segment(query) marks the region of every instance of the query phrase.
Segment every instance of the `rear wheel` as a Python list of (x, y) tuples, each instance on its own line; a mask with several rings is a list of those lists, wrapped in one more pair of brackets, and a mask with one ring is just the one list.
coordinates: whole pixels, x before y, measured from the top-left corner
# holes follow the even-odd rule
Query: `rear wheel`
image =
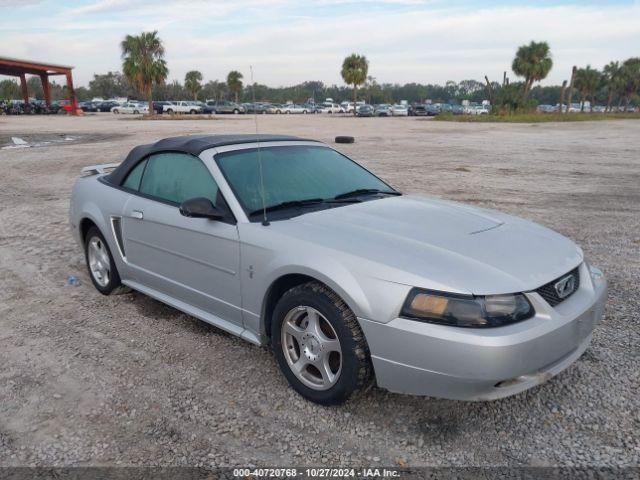
[(196, 110), (193, 109), (188, 113), (192, 114), (192, 115), (197, 113)]
[(138, 110), (134, 110), (133, 113), (134, 114), (139, 114), (139, 111)]
[(113, 112), (115, 114), (119, 114), (119, 110), (118, 109), (114, 109)]
[(97, 227), (93, 226), (88, 230), (85, 240), (85, 257), (91, 280), (97, 290), (104, 295), (108, 295), (121, 286), (120, 278), (115, 264), (109, 248), (103, 236)]
[(369, 382), (372, 370), (365, 338), (353, 313), (337, 294), (319, 282), (310, 282), (293, 288), (285, 293), (276, 306), (273, 316), (271, 338), (274, 354), (281, 370), (292, 387), (305, 398), (314, 402), (325, 405), (342, 403)]
[(233, 112), (233, 114), (237, 114), (235, 115), (239, 114), (239, 110), (238, 109), (234, 109)]

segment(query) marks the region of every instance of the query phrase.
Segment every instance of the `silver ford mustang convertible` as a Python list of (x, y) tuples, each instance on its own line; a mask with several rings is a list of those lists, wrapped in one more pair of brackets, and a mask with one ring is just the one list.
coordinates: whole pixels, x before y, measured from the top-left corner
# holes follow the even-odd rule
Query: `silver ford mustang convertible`
[(394, 392), (467, 400), (488, 400), (509, 396), (543, 382), (571, 365), (588, 348), (594, 328), (602, 319), (607, 285), (602, 272), (587, 263), (580, 248), (568, 239), (534, 223), (494, 211), (399, 192), (344, 155), (320, 142), (274, 135), (209, 135), (170, 138), (134, 148), (122, 163), (86, 167), (73, 189), (70, 210), (71, 229), (84, 250), (92, 283), (103, 295), (130, 287), (258, 345), (270, 344), (283, 374), (294, 389), (309, 400), (323, 404), (340, 403), (374, 379), (378, 386)]

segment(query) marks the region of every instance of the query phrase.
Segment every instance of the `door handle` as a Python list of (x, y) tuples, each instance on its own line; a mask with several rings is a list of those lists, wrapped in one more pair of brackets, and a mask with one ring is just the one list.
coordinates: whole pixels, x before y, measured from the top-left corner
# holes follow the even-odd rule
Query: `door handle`
[(133, 218), (142, 220), (144, 216), (143, 217), (143, 212), (138, 210), (133, 210), (131, 213), (131, 217)]

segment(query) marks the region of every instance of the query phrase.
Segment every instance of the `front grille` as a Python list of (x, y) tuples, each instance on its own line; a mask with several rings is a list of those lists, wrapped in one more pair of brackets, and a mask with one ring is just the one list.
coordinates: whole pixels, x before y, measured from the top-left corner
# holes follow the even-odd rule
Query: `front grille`
[[(548, 283), (538, 288), (536, 292), (542, 296), (553, 308), (568, 298), (577, 291), (580, 285), (580, 276), (578, 267), (567, 274), (563, 275)], [(573, 276), (573, 287), (565, 292), (565, 296), (560, 297), (556, 289), (556, 284), (569, 275)]]

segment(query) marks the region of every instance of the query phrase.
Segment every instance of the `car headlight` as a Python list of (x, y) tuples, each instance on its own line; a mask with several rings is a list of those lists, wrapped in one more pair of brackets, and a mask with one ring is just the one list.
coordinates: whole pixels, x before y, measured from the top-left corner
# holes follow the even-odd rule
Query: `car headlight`
[(415, 288), (409, 294), (402, 308), (401, 316), (415, 320), (426, 322), (459, 327), (480, 328), (497, 327), (521, 321), (530, 318), (536, 313), (526, 296), (520, 293), (499, 295), (479, 296), (447, 293)]

